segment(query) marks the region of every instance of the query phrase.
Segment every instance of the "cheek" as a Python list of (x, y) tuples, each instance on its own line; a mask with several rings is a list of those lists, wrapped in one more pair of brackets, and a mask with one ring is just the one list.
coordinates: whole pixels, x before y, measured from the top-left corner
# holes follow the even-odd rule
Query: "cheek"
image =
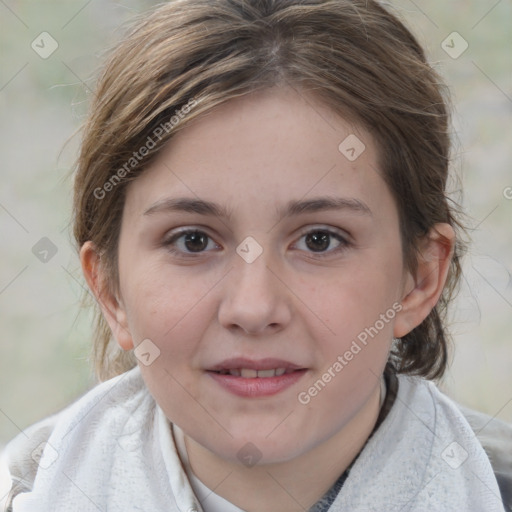
[[(336, 336), (349, 337), (354, 337), (366, 328), (372, 326), (382, 315), (387, 313), (389, 309), (393, 311), (393, 306), (399, 298), (399, 294), (401, 273), (398, 265), (377, 268), (363, 262), (339, 273), (337, 278), (326, 283), (322, 292), (320, 289), (310, 290), (308, 297), (316, 302), (315, 309), (322, 312), (322, 318)], [(391, 317), (395, 316), (391, 313), (387, 316)]]
[[(321, 364), (317, 368), (312, 380), (307, 382), (301, 390), (303, 394), (298, 397), (301, 407), (307, 407), (308, 414), (336, 426), (346, 423), (368, 399), (375, 390), (388, 358), (392, 340), (393, 325), (396, 314), (396, 299), (397, 279), (400, 274), (399, 265), (384, 272), (384, 267), (371, 271), (371, 267), (363, 265), (360, 269), (353, 268), (324, 288), (325, 293), (319, 293), (318, 288), (311, 296), (313, 301), (316, 293), (316, 308), (323, 313), (322, 319), (329, 327), (329, 334), (316, 337), (318, 347), (321, 351)], [(339, 407), (331, 406), (339, 403)]]
[(186, 280), (177, 276), (166, 276), (161, 272), (153, 274), (148, 271), (142, 274), (144, 279), (133, 279), (126, 288), (128, 321), (130, 330), (137, 344), (143, 340), (149, 339), (158, 348), (158, 356), (147, 366), (141, 358), (139, 364), (143, 378), (150, 392), (164, 409), (168, 417), (173, 421), (176, 417), (190, 421), (202, 416), (195, 400), (190, 397), (198, 395), (196, 373), (190, 370), (198, 353), (204, 331), (211, 321), (212, 304), (207, 300), (200, 300), (206, 293), (203, 285), (194, 280)]
[(208, 282), (197, 279), (191, 279), (178, 273), (167, 273), (163, 270), (155, 270), (147, 269), (136, 276), (135, 271), (127, 280), (123, 295), (128, 319), (129, 328), (136, 344), (143, 339), (149, 338), (157, 345), (165, 356), (172, 356), (173, 360), (180, 358), (193, 346), (192, 342), (194, 331), (191, 327), (192, 320), (196, 334), (210, 315), (208, 301), (202, 300), (208, 290)]

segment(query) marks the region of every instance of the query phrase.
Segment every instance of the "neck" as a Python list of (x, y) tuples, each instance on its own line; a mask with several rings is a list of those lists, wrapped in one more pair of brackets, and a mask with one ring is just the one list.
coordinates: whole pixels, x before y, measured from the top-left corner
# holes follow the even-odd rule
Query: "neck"
[(304, 512), (317, 502), (329, 489), (357, 456), (371, 433), (378, 417), (380, 397), (380, 385), (353, 418), (338, 432), (309, 451), (289, 461), (248, 467), (223, 459), (196, 442), (192, 438), (185, 436), (188, 455), (192, 471), (206, 486), (235, 505), (248, 512), (266, 512), (270, 510), (279, 510), (285, 512)]

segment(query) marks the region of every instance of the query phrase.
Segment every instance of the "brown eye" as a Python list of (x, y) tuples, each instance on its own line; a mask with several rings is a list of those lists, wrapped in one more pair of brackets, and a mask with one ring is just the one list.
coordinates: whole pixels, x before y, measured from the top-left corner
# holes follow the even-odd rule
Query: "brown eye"
[(327, 232), (323, 231), (316, 231), (318, 232), (313, 232), (307, 235), (305, 240), (306, 246), (310, 249), (314, 251), (324, 251), (329, 248), (331, 241), (331, 234)]
[(324, 257), (333, 256), (351, 247), (351, 242), (342, 234), (337, 231), (326, 229), (311, 229), (302, 233), (298, 241), (294, 244), (293, 249), (298, 249), (316, 257)]
[(183, 256), (192, 256), (192, 255), (210, 251), (214, 248), (219, 248), (207, 234), (202, 231), (195, 229), (184, 229), (169, 236), (162, 244), (171, 252)]
[(199, 232), (192, 232), (186, 234), (183, 236), (184, 240), (184, 244), (187, 249), (191, 252), (198, 252), (202, 251), (207, 248), (208, 242), (208, 237), (206, 234)]

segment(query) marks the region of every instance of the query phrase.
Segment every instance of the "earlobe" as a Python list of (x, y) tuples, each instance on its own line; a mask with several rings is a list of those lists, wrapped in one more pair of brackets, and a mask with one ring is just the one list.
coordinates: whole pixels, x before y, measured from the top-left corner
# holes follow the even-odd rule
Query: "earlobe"
[(131, 350), (134, 346), (133, 340), (128, 327), (126, 312), (121, 302), (115, 294), (109, 289), (107, 276), (104, 273), (105, 271), (101, 264), (101, 257), (95, 245), (90, 241), (84, 243), (80, 251), (80, 259), (83, 273), (89, 287), (101, 308), (104, 317), (108, 323), (115, 339), (123, 350)]
[(404, 296), (401, 301), (402, 309), (397, 315), (394, 327), (394, 336), (399, 339), (407, 334), (420, 324), (429, 314), (439, 300), (446, 282), (455, 243), (455, 236), (453, 228), (448, 223), (439, 223), (434, 226), (424, 238), (420, 247), (415, 275), (408, 274), (404, 288)]

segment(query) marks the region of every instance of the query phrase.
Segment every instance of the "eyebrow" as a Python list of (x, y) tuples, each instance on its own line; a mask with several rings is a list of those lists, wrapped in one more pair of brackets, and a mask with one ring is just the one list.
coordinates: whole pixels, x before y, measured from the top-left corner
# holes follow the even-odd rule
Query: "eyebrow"
[(231, 213), (221, 206), (209, 201), (191, 198), (169, 198), (158, 201), (146, 210), (144, 211), (143, 215), (149, 215), (162, 212), (184, 212), (195, 213), (203, 215), (209, 215), (218, 217), (231, 218)]
[[(296, 215), (332, 210), (338, 211), (343, 210), (347, 210), (355, 213), (373, 216), (371, 210), (365, 203), (358, 199), (352, 198), (330, 197), (319, 197), (308, 200), (293, 200), (288, 202), (284, 208), (278, 208), (277, 213), (279, 218), (289, 217)], [(207, 216), (208, 215), (228, 219), (232, 218), (232, 212), (224, 207), (213, 202), (200, 199), (183, 197), (179, 198), (169, 198), (158, 201), (154, 204), (144, 211), (143, 215), (150, 215), (163, 212), (185, 212), (194, 213)]]
[(361, 214), (372, 215), (370, 208), (361, 200), (353, 198), (329, 197), (321, 197), (308, 200), (290, 201), (283, 210), (279, 211), (282, 217), (286, 217), (306, 213), (313, 213), (322, 211), (333, 210), (337, 211), (346, 210)]

